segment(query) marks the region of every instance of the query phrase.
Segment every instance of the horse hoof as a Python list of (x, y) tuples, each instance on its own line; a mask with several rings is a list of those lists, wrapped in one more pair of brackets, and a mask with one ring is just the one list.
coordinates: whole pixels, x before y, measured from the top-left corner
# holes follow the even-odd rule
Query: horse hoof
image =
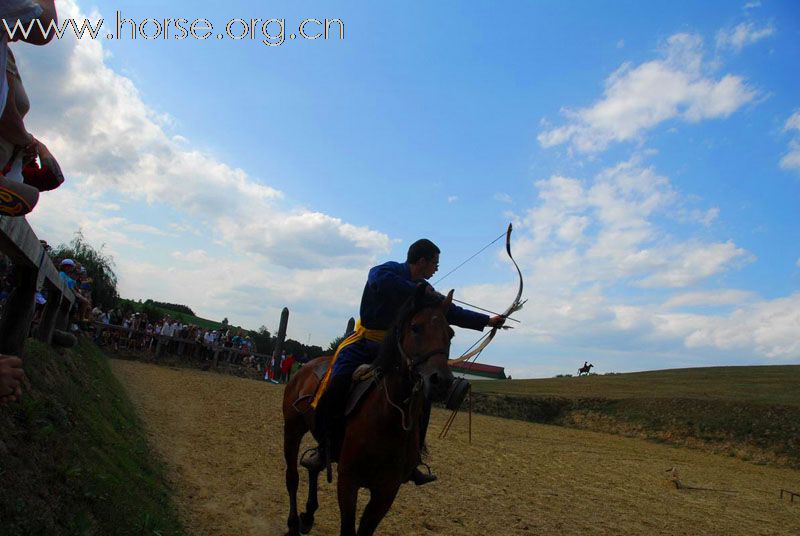
[(304, 514), (300, 514), (300, 534), (308, 534), (313, 527), (314, 523), (314, 516), (306, 513), (302, 513)]

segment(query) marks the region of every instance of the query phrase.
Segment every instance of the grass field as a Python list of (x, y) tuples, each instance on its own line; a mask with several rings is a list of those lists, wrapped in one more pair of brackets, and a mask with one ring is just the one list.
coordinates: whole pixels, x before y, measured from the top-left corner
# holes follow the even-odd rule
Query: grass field
[(762, 366), (758, 367), (724, 367), (664, 370), (625, 374), (528, 380), (490, 381), (473, 381), (476, 410), (488, 414), (644, 438), (680, 445), (687, 445), (760, 463), (778, 463), (800, 468), (800, 366)]
[(141, 426), (126, 395), (109, 369), (108, 361), (94, 344), (83, 338), (76, 348), (59, 352), (35, 340), (27, 340), (24, 367), (29, 380), (25, 387), (22, 401), (0, 409), (0, 535), (145, 534), (177, 535), (183, 533), (159, 462), (153, 457)]
[[(800, 472), (784, 467), (761, 466), (732, 458), (625, 437), (478, 415), (473, 417), (473, 442), (468, 442), (466, 416), (460, 414), (446, 440), (437, 437), (448, 415), (440, 409), (433, 412), (429, 437), (432, 466), (441, 479), (425, 487), (403, 486), (391, 511), (377, 530), (384, 536), (427, 535), (457, 536), (510, 535), (582, 535), (659, 534), (723, 535), (795, 535), (800, 533), (800, 504), (778, 499), (779, 488), (800, 488)], [(281, 386), (212, 373), (115, 360), (111, 365), (144, 420), (152, 443), (169, 466), (179, 508), (189, 533), (197, 535), (237, 534), (282, 535), (288, 510), (282, 453)], [(327, 536), (338, 534), (338, 514), (334, 486), (321, 482), (319, 511), (312, 535)], [(704, 489), (677, 489), (670, 479), (672, 468), (677, 466), (682, 484)], [(300, 504), (305, 502), (303, 477)], [(367, 497), (364, 492), (359, 501), (362, 508)]]
[(725, 400), (783, 405), (800, 406), (800, 365), (780, 366), (753, 366), (676, 369), (619, 374), (525, 380), (489, 381), (473, 381), (473, 388), (476, 392), (531, 397), (555, 396), (559, 397), (619, 399), (630, 398), (680, 398), (704, 400)]

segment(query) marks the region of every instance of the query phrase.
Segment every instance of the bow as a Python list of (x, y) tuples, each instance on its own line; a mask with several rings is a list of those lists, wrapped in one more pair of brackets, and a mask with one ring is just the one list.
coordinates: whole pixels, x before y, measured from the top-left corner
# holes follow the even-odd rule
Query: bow
[[(523, 284), (523, 278), (522, 273), (511, 252), (511, 245), (512, 223), (509, 223), (506, 235), (506, 251), (518, 273), (519, 283), (518, 291), (514, 300), (510, 306), (500, 316), (507, 318), (515, 312), (521, 309), (527, 300), (522, 300)], [(459, 357), (448, 361), (450, 365), (461, 363), (480, 354), (488, 345), (494, 337), (500, 326), (494, 326), (491, 331), (473, 344), (474, 349), (470, 349)], [(505, 325), (503, 328), (509, 329)]]

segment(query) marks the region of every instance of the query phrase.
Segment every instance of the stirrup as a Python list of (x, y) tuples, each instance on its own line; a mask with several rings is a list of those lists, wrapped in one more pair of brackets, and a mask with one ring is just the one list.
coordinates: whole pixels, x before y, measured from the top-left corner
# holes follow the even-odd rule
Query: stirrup
[[(422, 462), (419, 466), (415, 467), (410, 476), (408, 480), (414, 482), (415, 485), (419, 486), (436, 481), (439, 478), (431, 472), (430, 466)], [(427, 469), (427, 473), (422, 472), (419, 467), (423, 466)]]

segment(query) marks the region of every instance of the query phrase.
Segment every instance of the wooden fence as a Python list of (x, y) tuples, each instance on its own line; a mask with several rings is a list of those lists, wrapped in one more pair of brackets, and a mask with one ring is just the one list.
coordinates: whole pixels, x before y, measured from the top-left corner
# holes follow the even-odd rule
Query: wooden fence
[(0, 216), (0, 250), (12, 260), (16, 285), (7, 300), (0, 323), (0, 354), (19, 355), (30, 332), (36, 301), (36, 291), (41, 290), (47, 294), (47, 301), (35, 336), (46, 343), (51, 344), (54, 330), (68, 330), (69, 312), (75, 300), (75, 296), (62, 279), (38, 238), (26, 220), (20, 217)]
[[(216, 344), (212, 345), (192, 339), (155, 334), (149, 334), (141, 330), (135, 330), (117, 325), (94, 322), (94, 326), (97, 331), (97, 338), (102, 339), (104, 331), (108, 331), (118, 333), (117, 343), (128, 349), (141, 351), (140, 343), (144, 340), (148, 350), (152, 350), (157, 358), (164, 356), (167, 351), (181, 357), (188, 357), (202, 355), (209, 355), (215, 369), (221, 361), (230, 363), (236, 359), (240, 360), (251, 355), (264, 364), (268, 364), (271, 356)], [(151, 348), (151, 338), (155, 343), (155, 348)]]

